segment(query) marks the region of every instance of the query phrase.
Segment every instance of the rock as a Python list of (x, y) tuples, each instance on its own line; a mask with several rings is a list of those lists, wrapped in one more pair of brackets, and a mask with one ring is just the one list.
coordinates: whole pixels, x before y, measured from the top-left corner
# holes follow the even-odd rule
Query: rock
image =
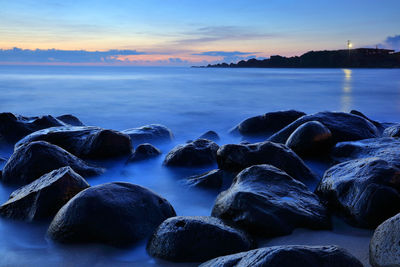
[(128, 183), (118, 182), (114, 182), (91, 187), (79, 193), (60, 209), (54, 218), (49, 227), (47, 234), (52, 240), (62, 243), (102, 243), (117, 246), (127, 246), (150, 236), (159, 225), (166, 219), (176, 215), (174, 210), (168, 201), (149, 190), (140, 186)]
[(331, 131), (334, 144), (335, 143), (345, 141), (351, 141), (379, 137), (380, 133), (376, 126), (367, 120), (359, 116), (347, 113), (339, 112), (320, 112), (310, 115), (306, 115), (298, 119), (281, 130), (270, 137), (269, 141), (280, 143), (285, 143), (291, 134), (301, 125), (310, 121), (317, 121), (323, 124)]
[(216, 156), (219, 146), (212, 141), (205, 139), (198, 139), (194, 141), (183, 145), (179, 145), (172, 149), (166, 156), (164, 161), (164, 165), (171, 166), (183, 166), (187, 167), (208, 165), (216, 163)]
[(400, 168), (400, 140), (396, 138), (385, 137), (387, 138), (374, 138), (357, 141), (349, 142), (342, 142), (337, 144), (332, 150), (331, 155), (334, 161), (339, 162), (343, 162), (348, 161), (354, 159), (366, 158), (371, 157), (376, 157), (384, 160)]
[(309, 181), (316, 181), (317, 177), (312, 172), (294, 152), (286, 146), (282, 144), (278, 144), (267, 141), (266, 142), (256, 143), (247, 145), (233, 144), (224, 145), (220, 147), (217, 153), (217, 160), (219, 168), (225, 170), (236, 172), (238, 172), (253, 165), (264, 164), (270, 164), (284, 171), (291, 176), (296, 179), (304, 182)]
[(43, 129), (51, 127), (60, 126), (66, 126), (65, 123), (51, 116), (31, 117), (25, 117), (17, 115), (10, 113), (0, 113), (0, 138), (7, 142), (14, 143), (25, 136), (33, 132)]
[(56, 118), (61, 121), (72, 126), (85, 126), (78, 118), (70, 114), (65, 114), (67, 115), (63, 115), (56, 117)]
[(295, 110), (287, 110), (285, 111), (270, 112), (262, 115), (249, 118), (243, 121), (236, 126), (233, 131), (238, 131), (242, 135), (248, 136), (255, 135), (270, 135), (280, 130), (294, 121), (303, 116), (306, 115), (304, 112), (300, 112)]
[(66, 166), (70, 166), (73, 170), (84, 177), (101, 174), (103, 169), (92, 166), (61, 148), (59, 147), (43, 141), (37, 141), (35, 142), (29, 143), (22, 145), (16, 149), (6, 164), (3, 169), (2, 182), (9, 184), (19, 184), (24, 185), (30, 183), (45, 174), (56, 169)]
[(172, 141), (173, 139), (173, 134), (170, 129), (162, 125), (158, 124), (152, 124), (144, 126), (137, 128), (133, 128), (122, 131), (123, 133), (128, 134), (131, 138), (133, 144), (135, 145), (143, 143), (147, 143), (156, 144), (162, 142)]
[(387, 220), (377, 227), (371, 239), (369, 249), (369, 255), (370, 263), (373, 267), (377, 267), (400, 266), (400, 214), (397, 215)]
[(252, 243), (244, 233), (232, 227), (227, 225), (221, 219), (205, 216), (197, 216), (195, 217), (181, 216), (166, 219), (157, 229), (149, 241), (147, 247), (147, 251), (151, 256), (177, 262), (199, 262), (211, 259), (219, 256), (248, 250), (252, 248)]
[(328, 153), (330, 148), (332, 145), (332, 135), (329, 129), (321, 123), (317, 121), (311, 121), (305, 123), (301, 125), (291, 134), (286, 142), (286, 146), (287, 146), (291, 149), (297, 154), (301, 156), (314, 156), (326, 154)]
[(129, 136), (120, 132), (110, 130), (106, 130), (98, 127), (78, 126), (74, 126), (72, 127), (53, 127), (37, 131), (21, 139), (15, 146), (16, 148), (27, 143), (35, 141), (44, 141), (58, 146), (79, 157), (96, 159), (97, 158), (109, 158), (127, 155), (131, 153), (131, 142)]
[(330, 228), (330, 221), (325, 208), (320, 202), (317, 196), (307, 189), (305, 185), (289, 176), (284, 172), (270, 165), (256, 165), (244, 170), (237, 175), (229, 189), (219, 194), (214, 205), (212, 212), (213, 216), (232, 222), (252, 234), (260, 235), (266, 237), (270, 237), (290, 234), (294, 228), (326, 229)]
[(316, 193), (329, 208), (339, 214), (346, 217), (351, 224), (359, 227), (374, 228), (388, 218), (400, 212), (400, 169), (393, 166), (383, 160), (376, 158), (367, 158), (348, 161), (334, 166), (327, 170), (321, 182), (317, 188)]
[(359, 111), (355, 110), (351, 110), (350, 113), (351, 114), (359, 116), (367, 120), (376, 126), (379, 131), (382, 132), (384, 130), (384, 126), (380, 123), (369, 118), (365, 115)]
[(132, 162), (144, 160), (156, 157), (160, 155), (161, 155), (161, 151), (152, 145), (148, 143), (144, 143), (146, 144), (140, 144), (135, 150), (128, 160), (128, 162)]
[(214, 131), (207, 131), (207, 132), (201, 135), (198, 139), (207, 139), (212, 141), (216, 141), (220, 140), (220, 138), (218, 134)]
[(400, 137), (400, 124), (397, 124), (393, 125), (385, 129), (384, 128), (383, 135), (385, 137)]
[(216, 258), (204, 263), (199, 266), (204, 267), (248, 267), (252, 266), (285, 267), (297, 266), (318, 267), (363, 267), (361, 262), (342, 248), (333, 245), (327, 246), (296, 246), (277, 246), (261, 248), (231, 255)]
[(53, 171), (42, 176), (31, 183), (18, 189), (12, 193), (8, 201), (0, 206), (0, 215), (4, 217), (29, 221), (42, 220), (50, 218), (56, 214), (61, 207), (65, 204), (74, 196), (81, 191), (89, 187), (89, 184), (79, 175), (68, 166)]
[(217, 189), (221, 188), (221, 187), (223, 183), (223, 178), (225, 174), (225, 171), (219, 169), (215, 169), (208, 172), (198, 175), (189, 177), (187, 180), (187, 184), (191, 186), (197, 187), (208, 188), (213, 188)]

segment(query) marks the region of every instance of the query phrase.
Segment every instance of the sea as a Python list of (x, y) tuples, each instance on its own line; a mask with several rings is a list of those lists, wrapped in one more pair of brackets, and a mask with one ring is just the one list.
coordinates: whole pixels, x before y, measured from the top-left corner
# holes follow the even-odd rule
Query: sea
[[(159, 158), (126, 165), (125, 160), (109, 160), (96, 163), (108, 169), (103, 175), (86, 179), (90, 185), (95, 185), (115, 181), (124, 181), (147, 187), (168, 200), (179, 215), (196, 216), (209, 216), (218, 191), (190, 188), (184, 183), (187, 177), (217, 168), (213, 165), (206, 168), (168, 168), (162, 165), (165, 154), (175, 146), (197, 138), (202, 134), (210, 130), (216, 131), (221, 137), (217, 144), (237, 143), (244, 140), (253, 142), (262, 140), (244, 138), (229, 134), (229, 130), (246, 118), (273, 111), (295, 109), (309, 114), (321, 111), (341, 111), (348, 112), (353, 109), (359, 110), (372, 119), (383, 122), (400, 122), (400, 69), (258, 69), (254, 68), (240, 69), (218, 68), (79, 66), (0, 66), (0, 112), (8, 112), (28, 116), (73, 114), (87, 125), (98, 126), (109, 129), (122, 130), (154, 123), (166, 125), (174, 134), (174, 142), (158, 145), (163, 153)], [(28, 223), (0, 218), (0, 266), (194, 266), (198, 264), (174, 263), (152, 258), (147, 254), (145, 241), (128, 248), (121, 249), (100, 245), (59, 245), (46, 238), (46, 230), (50, 222)], [(368, 244), (373, 231), (351, 227), (339, 218), (333, 217), (334, 225), (332, 231), (315, 231), (297, 228), (291, 235), (275, 238), (258, 240), (260, 246), (285, 245), (327, 245), (334, 244), (344, 247), (368, 266)], [(305, 162), (321, 177), (328, 166), (322, 162)], [(15, 188), (0, 184), (0, 202), (4, 203)], [(7, 159), (12, 153), (14, 147), (3, 144), (0, 148), (0, 156)], [(0, 163), (1, 170), (5, 163)]]

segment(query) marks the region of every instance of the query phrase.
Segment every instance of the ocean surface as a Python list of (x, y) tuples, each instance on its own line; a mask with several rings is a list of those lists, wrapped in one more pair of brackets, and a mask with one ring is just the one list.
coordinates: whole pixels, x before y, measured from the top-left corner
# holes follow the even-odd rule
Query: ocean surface
[[(241, 138), (229, 135), (228, 131), (245, 118), (271, 111), (295, 109), (310, 113), (321, 111), (349, 111), (357, 108), (372, 119), (385, 122), (400, 122), (400, 69), (218, 69), (143, 67), (96, 67), (0, 66), (0, 110), (28, 116), (73, 114), (82, 120), (85, 124), (120, 130), (156, 123), (164, 124), (174, 132), (175, 140), (171, 143), (160, 145), (163, 155), (157, 159), (126, 165), (124, 161), (107, 161), (98, 163), (108, 168), (107, 172), (100, 176), (87, 179), (91, 185), (114, 181), (126, 181), (147, 187), (169, 200), (179, 215), (209, 215), (218, 192), (188, 188), (183, 182), (185, 177), (203, 172), (213, 168), (171, 169), (162, 166), (163, 157), (173, 146), (196, 138), (208, 130), (215, 130), (221, 137), (220, 144), (241, 142)], [(0, 266), (160, 266), (191, 266), (187, 264), (177, 264), (150, 258), (145, 251), (145, 241), (128, 249), (117, 249), (99, 245), (61, 246), (46, 240), (45, 235), (48, 223), (27, 223), (0, 219)], [(271, 239), (260, 240), (260, 246), (287, 244), (304, 244), (321, 245), (336, 244), (346, 248), (364, 262), (368, 261), (368, 244), (372, 231), (353, 228), (334, 217), (334, 229), (330, 231), (314, 231), (298, 229), (292, 235)], [(15, 187), (6, 187), (0, 183), (0, 203), (5, 202)], [(309, 166), (322, 176), (327, 166), (308, 161)], [(0, 149), (0, 157), (8, 158), (12, 152), (12, 147), (2, 145)]]

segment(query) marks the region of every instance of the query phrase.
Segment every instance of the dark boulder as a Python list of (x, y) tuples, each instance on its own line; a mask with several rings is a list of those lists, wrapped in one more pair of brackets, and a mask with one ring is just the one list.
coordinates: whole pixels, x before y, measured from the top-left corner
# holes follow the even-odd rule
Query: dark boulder
[(367, 120), (369, 121), (376, 126), (379, 131), (382, 132), (384, 129), (384, 125), (379, 122), (373, 120), (369, 118), (364, 114), (357, 110), (352, 110), (351, 109), (350, 114), (356, 115), (362, 117)]
[(128, 135), (112, 130), (106, 130), (98, 127), (78, 126), (74, 126), (72, 127), (54, 127), (37, 131), (21, 139), (15, 146), (16, 148), (27, 143), (35, 141), (44, 141), (58, 146), (79, 157), (86, 158), (105, 158), (116, 157), (131, 154), (131, 143), (130, 138)]
[(101, 174), (103, 169), (92, 166), (61, 148), (59, 147), (43, 141), (34, 142), (25, 144), (17, 148), (7, 162), (3, 169), (2, 182), (10, 184), (19, 184), (24, 185), (30, 183), (45, 174), (56, 169), (66, 166), (70, 166), (77, 173), (85, 177)]
[(384, 128), (383, 135), (385, 137), (400, 137), (400, 124), (397, 124), (393, 125), (385, 129)]
[(156, 157), (160, 155), (161, 155), (161, 151), (152, 145), (148, 143), (144, 143), (146, 144), (141, 144), (138, 146), (136, 148), (134, 152), (130, 157), (128, 160), (128, 162), (132, 162), (144, 160)]
[(114, 182), (91, 187), (79, 193), (66, 204), (60, 210), (54, 218), (49, 227), (47, 234), (51, 239), (61, 243), (103, 243), (118, 246), (127, 246), (150, 236), (159, 225), (166, 219), (176, 215), (174, 210), (168, 201), (149, 190), (140, 186), (128, 183)]
[(179, 145), (172, 149), (165, 157), (164, 164), (168, 166), (182, 166), (186, 167), (199, 166), (214, 164), (216, 161), (216, 156), (219, 146), (211, 140), (203, 139), (197, 139), (195, 141), (181, 145)]
[(61, 121), (72, 126), (85, 126), (78, 118), (70, 114), (66, 114), (56, 117), (56, 118)]
[(283, 144), (278, 144), (267, 141), (264, 142), (245, 145), (237, 144), (230, 144), (221, 146), (217, 153), (217, 160), (219, 168), (225, 170), (236, 172), (238, 172), (253, 165), (262, 164), (270, 164), (284, 171), (294, 178), (303, 182), (317, 180), (317, 177), (312, 172), (304, 163), (293, 151)]
[(343, 216), (352, 224), (359, 227), (374, 228), (388, 218), (400, 212), (400, 169), (393, 166), (383, 160), (376, 158), (367, 158), (348, 161), (334, 166), (327, 170), (321, 182), (317, 188), (316, 193), (327, 206), (338, 214)]
[(207, 131), (207, 132), (201, 135), (198, 139), (207, 139), (213, 141), (218, 141), (220, 138), (218, 134), (214, 131)]
[(173, 134), (171, 130), (164, 126), (159, 124), (151, 124), (149, 125), (143, 126), (141, 127), (128, 129), (123, 131), (122, 132), (130, 136), (133, 144), (135, 145), (143, 143), (147, 143), (156, 144), (162, 142), (167, 142), (173, 140)]
[(205, 188), (213, 188), (217, 189), (221, 188), (222, 184), (223, 184), (223, 180), (225, 173), (225, 171), (219, 169), (215, 169), (208, 172), (198, 175), (189, 177), (186, 182), (189, 186)]
[(262, 115), (249, 118), (243, 121), (237, 126), (232, 131), (237, 131), (241, 134), (246, 136), (257, 135), (270, 135), (280, 130), (299, 118), (307, 114), (294, 110), (288, 110), (286, 111), (282, 111), (272, 112), (266, 113)]
[(185, 216), (179, 216), (167, 219), (157, 229), (149, 241), (147, 247), (147, 251), (151, 256), (177, 262), (199, 262), (211, 259), (220, 256), (248, 250), (252, 248), (252, 243), (243, 232), (225, 224), (221, 219), (204, 216), (189, 217)]
[(27, 117), (11, 114), (13, 113), (0, 113), (0, 140), (3, 140), (7, 142), (14, 143), (30, 133), (43, 129), (51, 127), (60, 126), (68, 126), (65, 123), (49, 115), (45, 116), (37, 117)]
[(219, 194), (214, 205), (212, 212), (213, 216), (232, 222), (250, 233), (267, 237), (291, 234), (294, 228), (326, 229), (330, 228), (330, 221), (325, 208), (320, 202), (317, 196), (307, 189), (305, 185), (289, 176), (284, 172), (270, 165), (256, 165), (244, 170), (237, 175), (229, 189)]
[(321, 112), (310, 115), (306, 115), (298, 119), (270, 137), (270, 141), (281, 143), (285, 143), (291, 134), (301, 125), (310, 121), (317, 121), (323, 124), (331, 131), (334, 144), (335, 143), (345, 141), (351, 141), (379, 137), (380, 133), (376, 126), (367, 120), (359, 116), (347, 113), (339, 112)]
[(400, 214), (399, 214), (385, 221), (380, 225), (376, 229), (371, 239), (369, 249), (369, 258), (370, 264), (374, 267), (383, 267), (400, 266)]
[(287, 146), (291, 149), (297, 154), (301, 156), (315, 156), (319, 155), (328, 154), (333, 142), (332, 141), (332, 135), (329, 129), (321, 123), (317, 121), (311, 121), (305, 123), (301, 125), (291, 134), (286, 142), (286, 146)]
[(251, 267), (255, 266), (282, 267), (301, 267), (305, 266), (310, 267), (363, 267), (361, 262), (342, 248), (335, 246), (295, 246), (279, 246), (267, 247), (216, 258), (204, 263), (199, 266), (204, 267)]
[(376, 157), (384, 160), (400, 168), (400, 139), (387, 137), (385, 138), (374, 138), (357, 141), (349, 142), (343, 142), (336, 144), (332, 151), (331, 155), (334, 161), (339, 162), (343, 162), (348, 161), (354, 159), (366, 158), (371, 157)]
[(0, 215), (4, 217), (15, 219), (19, 219), (27, 221), (42, 220), (50, 218), (56, 214), (61, 207), (65, 204), (74, 196), (81, 191), (89, 187), (89, 185), (81, 176), (76, 173), (69, 167), (63, 167), (53, 171), (42, 176), (31, 183), (18, 189), (11, 194), (9, 199), (7, 202), (0, 206)]

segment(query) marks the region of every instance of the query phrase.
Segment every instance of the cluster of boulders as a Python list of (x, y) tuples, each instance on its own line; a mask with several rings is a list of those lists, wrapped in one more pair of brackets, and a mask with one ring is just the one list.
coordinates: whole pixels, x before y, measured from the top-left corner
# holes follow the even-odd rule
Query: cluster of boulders
[[(166, 154), (163, 164), (169, 168), (201, 168), (210, 167), (210, 171), (189, 177), (185, 183), (190, 187), (221, 190), (215, 201), (210, 216), (177, 216), (173, 207), (167, 200), (148, 189), (131, 183), (112, 182), (91, 187), (85, 179), (103, 173), (104, 169), (91, 163), (97, 159), (124, 158), (129, 163), (146, 160), (163, 154), (154, 145), (174, 139), (172, 132), (164, 126), (156, 124), (120, 131), (109, 130), (85, 125), (73, 115), (33, 117), (25, 117), (7, 113), (0, 113), (0, 141), (15, 144), (14, 152), (4, 165), (0, 179), (4, 183), (22, 186), (11, 194), (9, 200), (0, 206), (0, 216), (28, 221), (51, 220), (47, 235), (51, 240), (63, 243), (102, 243), (115, 246), (128, 246), (148, 238), (147, 251), (151, 256), (175, 262), (204, 262), (201, 266), (363, 266), (356, 258), (338, 246), (282, 246), (258, 248), (255, 240), (290, 234), (296, 228), (331, 229), (331, 215), (339, 216), (353, 226), (376, 229), (370, 244), (370, 263), (374, 266), (400, 266), (400, 153), (399, 124), (381, 123), (370, 119), (360, 112), (321, 112), (309, 115), (298, 111), (290, 110), (269, 113), (244, 120), (231, 131), (245, 137), (259, 138), (260, 142), (218, 145), (219, 137), (217, 133), (209, 131), (192, 141), (176, 146)], [(321, 178), (306, 165), (305, 159), (331, 161), (331, 166)]]

